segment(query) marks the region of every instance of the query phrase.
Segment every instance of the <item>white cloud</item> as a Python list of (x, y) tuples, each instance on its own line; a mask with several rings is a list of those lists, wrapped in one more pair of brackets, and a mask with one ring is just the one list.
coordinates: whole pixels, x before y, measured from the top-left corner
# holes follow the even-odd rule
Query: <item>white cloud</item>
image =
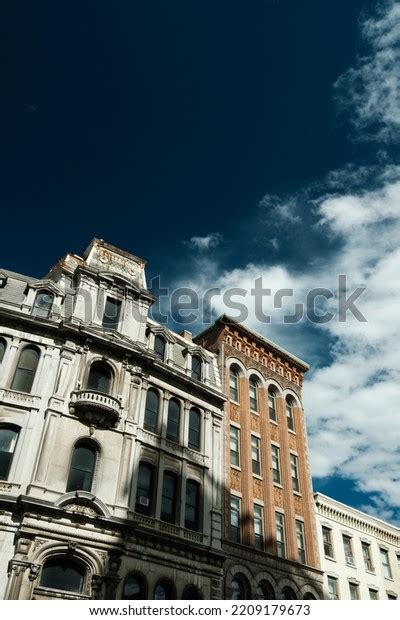
[(270, 225), (281, 225), (282, 223), (289, 224), (297, 224), (301, 222), (301, 218), (296, 213), (296, 203), (292, 198), (285, 201), (274, 195), (269, 194), (265, 194), (259, 203), (259, 207), (266, 211), (268, 219)]
[(215, 248), (221, 244), (223, 240), (223, 236), (219, 233), (211, 233), (203, 237), (199, 236), (195, 236), (191, 237), (188, 241), (184, 241), (184, 244), (193, 249), (202, 251), (206, 251)]

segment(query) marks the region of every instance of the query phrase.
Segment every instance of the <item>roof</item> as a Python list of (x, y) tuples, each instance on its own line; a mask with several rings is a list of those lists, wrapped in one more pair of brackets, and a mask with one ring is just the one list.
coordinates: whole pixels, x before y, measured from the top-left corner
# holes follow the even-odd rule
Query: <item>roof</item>
[(41, 279), (28, 276), (11, 271), (6, 269), (0, 268), (0, 274), (2, 274), (10, 278), (23, 281), (24, 282), (39, 282), (42, 280)]

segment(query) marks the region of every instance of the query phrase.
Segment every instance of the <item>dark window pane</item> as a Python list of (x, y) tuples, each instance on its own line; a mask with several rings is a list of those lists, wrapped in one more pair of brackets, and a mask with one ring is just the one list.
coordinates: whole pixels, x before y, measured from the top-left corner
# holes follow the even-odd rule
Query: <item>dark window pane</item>
[(200, 413), (196, 408), (191, 408), (189, 415), (189, 431), (188, 444), (190, 448), (198, 450), (200, 447), (200, 422), (201, 418)]
[(201, 600), (202, 598), (201, 592), (199, 590), (196, 586), (186, 586), (183, 592), (182, 599), (183, 600)]
[(123, 589), (122, 600), (143, 600), (146, 596), (146, 583), (143, 577), (140, 575), (130, 574), (126, 579), (124, 583)]
[(111, 390), (112, 374), (111, 369), (107, 365), (100, 362), (96, 362), (92, 364), (90, 369), (88, 378), (87, 387), (88, 389), (105, 393), (105, 394), (109, 394)]
[(173, 589), (170, 583), (164, 580), (162, 580), (156, 584), (154, 592), (154, 600), (173, 600)]
[(47, 318), (50, 314), (53, 303), (54, 297), (51, 293), (45, 292), (41, 292), (36, 295), (34, 304), (32, 310), (32, 315), (39, 317)]
[(154, 342), (154, 351), (156, 355), (160, 360), (164, 361), (165, 357), (165, 348), (166, 344), (164, 339), (160, 336), (156, 336)]
[(149, 463), (140, 463), (138, 475), (138, 478), (136, 494), (136, 500), (135, 511), (150, 516), (152, 507), (153, 485), (153, 479), (154, 469)]
[(149, 389), (147, 393), (145, 409), (144, 427), (152, 432), (156, 432), (158, 423), (159, 399), (159, 395), (155, 390)]
[(74, 561), (67, 559), (60, 559), (59, 558), (49, 560), (44, 564), (41, 575), (40, 586), (51, 589), (63, 590), (68, 592), (81, 593), (83, 588), (85, 572), (84, 568)]
[(6, 348), (5, 342), (1, 340), (0, 341), (0, 363), (1, 363), (4, 357), (5, 352)]
[(231, 583), (231, 600), (243, 600), (244, 598), (244, 587), (240, 579), (238, 578), (234, 578)]
[(234, 401), (238, 402), (239, 398), (239, 379), (238, 374), (236, 370), (231, 368), (230, 373), (230, 399)]
[(12, 429), (6, 428), (0, 428), (0, 480), (6, 480), (8, 476), (16, 443), (18, 436), (18, 432)]
[(269, 389), (268, 394), (268, 402), (269, 414), (269, 418), (274, 421), (277, 421), (276, 402), (276, 398), (275, 391)]
[(167, 438), (176, 442), (179, 438), (180, 414), (180, 404), (176, 400), (172, 399), (169, 401), (168, 410), (167, 435)]
[(188, 480), (186, 486), (185, 518), (185, 527), (192, 530), (198, 531), (199, 527), (200, 507), (200, 489), (199, 485), (196, 481)]
[(67, 487), (67, 492), (76, 491), (76, 490), (91, 491), (93, 477), (96, 458), (96, 452), (91, 446), (79, 445), (75, 449), (73, 454)]
[(193, 379), (200, 381), (201, 381), (202, 377), (202, 362), (200, 358), (196, 356), (192, 356), (192, 370), (191, 374)]
[(11, 389), (22, 392), (30, 393), (33, 383), (39, 359), (39, 353), (36, 349), (28, 347), (21, 352), (17, 367), (12, 384)]
[(102, 324), (105, 327), (116, 329), (118, 328), (121, 308), (121, 301), (107, 296), (105, 307)]
[(162, 496), (161, 511), (161, 519), (170, 523), (174, 523), (176, 518), (176, 507), (177, 485), (177, 475), (171, 472), (165, 472), (163, 480)]

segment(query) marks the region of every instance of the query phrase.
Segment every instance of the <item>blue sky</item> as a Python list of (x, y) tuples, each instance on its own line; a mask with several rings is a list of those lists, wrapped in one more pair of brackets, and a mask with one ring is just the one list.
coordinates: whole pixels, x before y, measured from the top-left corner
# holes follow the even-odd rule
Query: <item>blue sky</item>
[[(361, 305), (367, 323), (333, 321), (317, 327), (305, 319), (294, 325), (282, 325), (282, 312), (272, 310), (272, 324), (260, 324), (250, 310), (247, 324), (312, 363), (304, 392), (316, 489), (390, 519), (400, 521), (399, 350), (399, 203), (398, 131), (400, 124), (399, 65), (400, 11), (399, 2), (288, 0), (221, 1), (196, 3), (184, 1), (133, 3), (125, 0), (115, 3), (82, 0), (75, 2), (10, 3), (2, 12), (0, 44), (2, 73), (0, 164), (1, 229), (16, 231), (2, 239), (0, 258), (1, 266), (39, 277), (65, 252), (81, 253), (94, 235), (148, 259), (148, 279), (160, 274), (165, 286), (191, 285), (199, 293), (213, 287), (250, 289), (259, 276), (270, 289), (293, 288), (294, 300), (303, 301), (310, 288), (325, 287), (335, 291), (338, 273), (346, 273), (349, 287), (366, 286)], [(221, 298), (214, 303), (215, 314), (227, 310)], [(190, 328), (201, 329), (201, 320)]]

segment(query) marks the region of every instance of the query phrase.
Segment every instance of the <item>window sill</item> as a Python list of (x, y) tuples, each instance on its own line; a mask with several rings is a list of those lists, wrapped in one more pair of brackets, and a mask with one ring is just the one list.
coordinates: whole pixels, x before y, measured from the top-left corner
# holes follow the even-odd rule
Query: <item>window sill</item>
[(252, 477), (258, 480), (261, 480), (262, 482), (263, 478), (261, 475), (253, 473), (252, 475), (254, 476)]
[(279, 426), (277, 421), (273, 420), (270, 418), (269, 417), (269, 422), (274, 425), (278, 427)]
[(238, 466), (231, 464), (230, 467), (235, 470), (238, 471), (242, 471), (241, 467), (239, 466)]
[(288, 428), (288, 432), (293, 435), (296, 436), (296, 431)]
[(230, 398), (229, 403), (237, 406), (240, 406), (240, 402), (238, 401), (236, 401), (231, 399)]
[(326, 557), (324, 558), (330, 561), (337, 563), (337, 562), (336, 558), (329, 556), (325, 555), (324, 557)]
[(293, 494), (298, 497), (302, 497), (302, 493), (299, 491), (293, 490)]
[(278, 488), (283, 489), (283, 485), (281, 483), (273, 482), (273, 486)]
[(356, 570), (357, 570), (357, 568), (355, 564), (351, 564), (347, 562), (346, 561), (346, 566), (350, 568), (352, 568)]

